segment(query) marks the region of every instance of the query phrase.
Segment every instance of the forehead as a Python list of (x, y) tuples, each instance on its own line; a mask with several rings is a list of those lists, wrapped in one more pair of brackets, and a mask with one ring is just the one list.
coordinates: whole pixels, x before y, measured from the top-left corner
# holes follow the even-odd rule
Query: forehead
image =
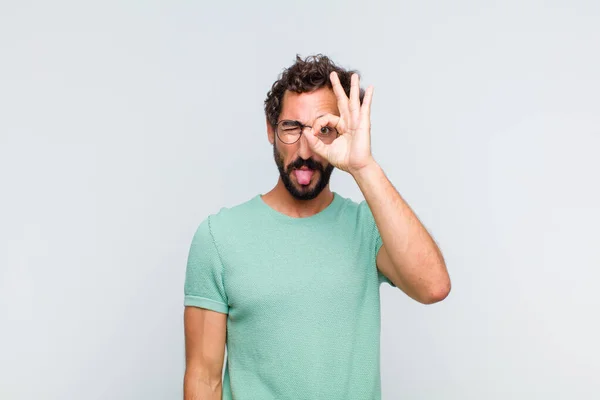
[(336, 98), (333, 90), (327, 87), (324, 87), (309, 93), (298, 93), (286, 91), (283, 98), (283, 107), (280, 115), (280, 119), (289, 119), (303, 121), (312, 121), (323, 114), (330, 113), (335, 115), (339, 115)]

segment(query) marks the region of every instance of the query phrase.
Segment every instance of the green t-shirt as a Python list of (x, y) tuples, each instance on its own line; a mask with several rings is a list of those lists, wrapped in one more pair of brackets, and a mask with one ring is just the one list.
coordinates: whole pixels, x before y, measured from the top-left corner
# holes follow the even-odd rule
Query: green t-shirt
[(317, 400), (380, 400), (380, 283), (393, 284), (376, 269), (376, 254), (382, 243), (371, 212), (366, 201), (357, 203), (334, 192), (334, 200), (321, 212), (307, 218), (292, 218), (276, 211), (266, 204), (260, 195), (234, 207), (224, 208), (202, 221), (193, 238), (188, 259), (185, 283), (185, 305), (204, 308), (227, 314), (227, 357), (223, 383), (223, 399), (250, 400)]

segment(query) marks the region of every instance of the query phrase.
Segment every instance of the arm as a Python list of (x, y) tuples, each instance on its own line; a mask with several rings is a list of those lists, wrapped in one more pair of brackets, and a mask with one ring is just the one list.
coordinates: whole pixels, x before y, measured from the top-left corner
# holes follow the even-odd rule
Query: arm
[(226, 328), (227, 314), (221, 313), (197, 307), (187, 306), (184, 312), (185, 347), (186, 365), (184, 379), (184, 400), (222, 400), (222, 375), (226, 338)]
[[(370, 110), (373, 93), (373, 86), (368, 87), (361, 102), (359, 78), (356, 73), (351, 76), (350, 97), (347, 96), (336, 73), (332, 72), (330, 77), (333, 89), (338, 101), (339, 116), (327, 115), (317, 120), (313, 127), (312, 135), (306, 135), (306, 139), (313, 150), (339, 169), (349, 172), (354, 177), (368, 204), (382, 239), (383, 244), (377, 255), (377, 267), (388, 279), (412, 298), (424, 304), (430, 304), (440, 301), (446, 297), (450, 290), (450, 281), (442, 255), (432, 238), (406, 203), (394, 188), (372, 156), (370, 144)], [(313, 135), (326, 125), (336, 128), (340, 135), (329, 145), (324, 144)]]
[(432, 304), (442, 300), (449, 294), (451, 287), (450, 280), (443, 257), (438, 247), (423, 225), (385, 175), (382, 169), (376, 162), (372, 161), (352, 174), (363, 194), (370, 208), (382, 239), (383, 244), (377, 255), (377, 268), (391, 281), (413, 299), (424, 304)]

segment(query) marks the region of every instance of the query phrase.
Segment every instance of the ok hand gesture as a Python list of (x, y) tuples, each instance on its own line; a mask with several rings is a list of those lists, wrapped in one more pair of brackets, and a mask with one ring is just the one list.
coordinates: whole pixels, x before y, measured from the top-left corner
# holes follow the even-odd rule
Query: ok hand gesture
[[(337, 168), (353, 174), (359, 171), (373, 162), (370, 143), (370, 109), (373, 91), (373, 87), (369, 86), (366, 91), (361, 106), (359, 97), (360, 91), (359, 75), (353, 74), (351, 78), (350, 98), (347, 97), (336, 72), (332, 72), (330, 77), (337, 100), (340, 116), (329, 114), (317, 119), (310, 134), (306, 134), (306, 138), (313, 151)], [(339, 136), (328, 145), (315, 136), (325, 126), (335, 127), (338, 132)]]

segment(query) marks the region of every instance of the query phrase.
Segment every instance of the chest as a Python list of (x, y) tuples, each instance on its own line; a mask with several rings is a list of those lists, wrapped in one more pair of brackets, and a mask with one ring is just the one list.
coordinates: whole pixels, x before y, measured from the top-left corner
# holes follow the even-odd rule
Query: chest
[(236, 241), (240, 245), (226, 249), (224, 259), (225, 270), (224, 283), (230, 307), (230, 312), (233, 318), (248, 318), (257, 313), (270, 315), (282, 310), (301, 313), (311, 309), (319, 309), (323, 307), (351, 309), (361, 302), (367, 291), (375, 272), (374, 258), (368, 244), (357, 234), (334, 235), (309, 230), (293, 234), (286, 232), (277, 232), (266, 237), (247, 237)]

